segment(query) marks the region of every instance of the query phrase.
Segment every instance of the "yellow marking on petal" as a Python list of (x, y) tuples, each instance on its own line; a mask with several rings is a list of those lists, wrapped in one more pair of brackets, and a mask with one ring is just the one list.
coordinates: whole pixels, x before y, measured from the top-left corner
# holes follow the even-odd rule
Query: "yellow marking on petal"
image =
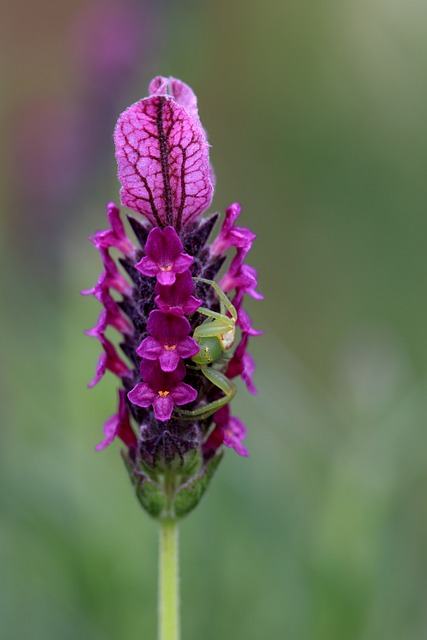
[(160, 267), (160, 270), (164, 272), (172, 271), (171, 270), (173, 265), (169, 265), (165, 267)]
[(166, 397), (168, 396), (170, 392), (168, 391), (161, 391), (161, 389), (158, 393), (159, 396), (162, 397)]
[(177, 345), (169, 345), (165, 344), (163, 345), (165, 350), (170, 351), (171, 351), (175, 350)]

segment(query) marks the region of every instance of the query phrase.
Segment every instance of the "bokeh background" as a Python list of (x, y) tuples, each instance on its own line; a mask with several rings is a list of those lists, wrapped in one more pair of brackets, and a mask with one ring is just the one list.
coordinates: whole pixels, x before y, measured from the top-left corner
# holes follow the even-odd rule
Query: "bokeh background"
[(197, 91), (202, 120), (209, 134), (217, 182), (213, 208), (221, 211), (236, 199), (244, 205), (241, 222), (259, 234), (250, 259), (259, 271), (264, 301), (249, 306), (255, 323), (266, 335), (253, 341), (259, 396), (251, 397), (243, 387), (234, 408), (248, 425), (249, 460), (228, 452), (204, 502), (181, 526), (183, 637), (187, 640), (282, 638), (293, 640), (424, 640), (427, 636), (427, 450), (426, 407), (427, 317), (426, 194), (427, 134), (427, 4), (418, 0), (215, 0), (211, 1), (85, 0), (3, 3), (0, 46), (1, 103), (0, 240), (1, 303), (0, 636), (3, 640), (126, 640), (156, 637), (157, 526), (138, 508), (119, 456), (119, 443), (96, 455), (102, 424), (115, 408), (114, 380), (109, 374), (92, 392), (85, 389), (99, 354), (99, 345), (82, 334), (95, 323), (99, 305), (77, 293), (95, 283), (102, 265), (87, 236), (105, 225), (105, 202), (119, 199), (111, 132), (121, 110), (146, 94), (149, 79), (158, 74), (179, 76)]

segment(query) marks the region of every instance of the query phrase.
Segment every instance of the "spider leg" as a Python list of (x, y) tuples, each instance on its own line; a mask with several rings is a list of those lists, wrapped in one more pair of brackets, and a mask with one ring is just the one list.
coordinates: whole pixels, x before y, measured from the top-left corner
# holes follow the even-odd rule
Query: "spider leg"
[(204, 313), (204, 309), (198, 311), (208, 316), (214, 318), (212, 321), (206, 321), (196, 327), (193, 335), (194, 339), (209, 337), (220, 336), (225, 333), (234, 329), (235, 323), (233, 319), (223, 315), (207, 310), (210, 313)]
[(195, 418), (204, 419), (210, 416), (223, 406), (230, 402), (236, 393), (236, 387), (225, 375), (207, 366), (201, 366), (200, 369), (207, 379), (224, 392), (224, 396), (208, 404), (198, 408), (192, 411), (180, 409), (176, 409), (176, 413), (179, 418), (188, 419), (190, 420)]
[[(227, 296), (218, 285), (216, 282), (204, 278), (196, 277), (195, 276), (194, 280), (202, 282), (206, 284), (210, 284), (214, 289), (220, 301), (221, 307), (221, 311), (222, 315), (225, 315), (225, 309), (229, 312), (234, 321), (237, 321), (237, 313), (235, 308)], [(201, 312), (201, 309), (198, 310)]]

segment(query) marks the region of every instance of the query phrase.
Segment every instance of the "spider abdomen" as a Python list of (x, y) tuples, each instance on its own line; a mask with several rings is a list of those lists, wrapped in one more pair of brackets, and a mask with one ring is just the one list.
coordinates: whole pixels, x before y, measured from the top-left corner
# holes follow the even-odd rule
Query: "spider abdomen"
[(200, 349), (198, 353), (192, 357), (192, 361), (196, 364), (200, 366), (205, 366), (210, 364), (214, 362), (219, 359), (223, 352), (223, 349), (219, 338), (215, 336), (216, 337), (208, 337), (198, 338), (197, 342), (198, 342)]

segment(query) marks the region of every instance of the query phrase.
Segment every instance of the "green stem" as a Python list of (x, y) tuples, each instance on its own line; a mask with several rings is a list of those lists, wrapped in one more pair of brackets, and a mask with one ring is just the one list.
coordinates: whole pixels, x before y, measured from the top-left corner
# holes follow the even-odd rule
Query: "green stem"
[(159, 640), (179, 640), (180, 636), (179, 603), (178, 558), (178, 530), (176, 520), (167, 519), (160, 522), (160, 551), (159, 574)]

